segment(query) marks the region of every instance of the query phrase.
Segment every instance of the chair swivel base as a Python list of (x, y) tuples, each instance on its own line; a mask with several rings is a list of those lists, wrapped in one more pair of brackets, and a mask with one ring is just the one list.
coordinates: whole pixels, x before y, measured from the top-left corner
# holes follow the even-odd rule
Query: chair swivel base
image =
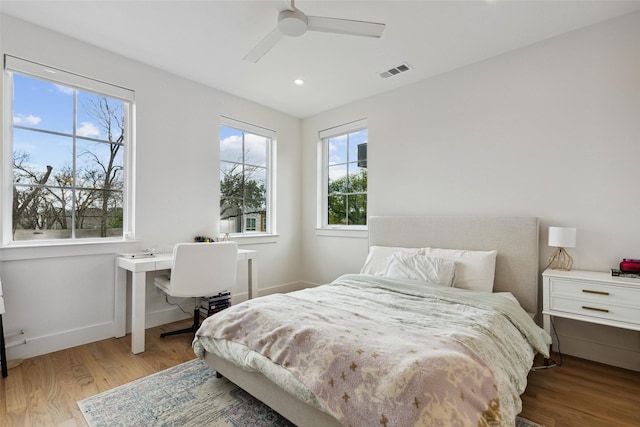
[(193, 325), (190, 327), (174, 331), (167, 332), (160, 335), (161, 338), (168, 336), (176, 335), (186, 333), (191, 333), (195, 334), (195, 332), (199, 329), (200, 325), (199, 319), (200, 317), (199, 309), (195, 309), (194, 312)]

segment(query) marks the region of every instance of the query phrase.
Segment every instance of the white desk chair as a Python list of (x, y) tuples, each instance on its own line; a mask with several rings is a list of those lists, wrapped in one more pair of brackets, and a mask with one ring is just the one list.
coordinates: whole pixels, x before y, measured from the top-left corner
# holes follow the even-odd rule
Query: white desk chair
[(189, 328), (161, 334), (161, 337), (191, 332), (195, 333), (200, 326), (199, 297), (210, 296), (233, 287), (236, 281), (237, 261), (237, 254), (238, 250), (236, 242), (217, 242), (215, 243), (180, 243), (175, 246), (173, 254), (173, 263), (170, 275), (159, 276), (154, 279), (154, 284), (168, 295), (174, 297), (192, 297), (196, 299), (194, 312), (193, 325)]

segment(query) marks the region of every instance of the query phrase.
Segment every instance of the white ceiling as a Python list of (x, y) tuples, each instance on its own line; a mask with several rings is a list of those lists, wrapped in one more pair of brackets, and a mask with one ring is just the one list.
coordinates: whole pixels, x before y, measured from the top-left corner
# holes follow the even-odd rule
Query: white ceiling
[[(286, 38), (257, 63), (244, 62), (243, 56), (276, 26), (278, 10), (283, 9), (284, 1), (154, 0), (118, 1), (78, 0), (0, 0), (0, 11), (207, 85), (301, 118), (402, 86), (553, 37), (557, 35), (618, 16), (640, 10), (640, 1), (495, 0), (453, 1), (381, 1), (298, 0), (295, 5), (306, 14), (386, 23), (386, 27), (380, 39), (311, 32), (297, 38)], [(380, 78), (379, 73), (405, 62), (414, 69), (389, 79)], [(300, 87), (293, 84), (295, 78), (304, 78), (305, 84)]]

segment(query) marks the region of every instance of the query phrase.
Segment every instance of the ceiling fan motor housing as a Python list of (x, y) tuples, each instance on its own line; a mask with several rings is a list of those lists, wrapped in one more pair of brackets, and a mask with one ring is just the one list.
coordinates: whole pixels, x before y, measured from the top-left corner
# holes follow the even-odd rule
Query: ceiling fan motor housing
[(306, 33), (308, 27), (308, 23), (306, 15), (297, 9), (292, 10), (284, 10), (279, 13), (278, 22), (278, 28), (284, 35), (292, 37), (297, 37)]

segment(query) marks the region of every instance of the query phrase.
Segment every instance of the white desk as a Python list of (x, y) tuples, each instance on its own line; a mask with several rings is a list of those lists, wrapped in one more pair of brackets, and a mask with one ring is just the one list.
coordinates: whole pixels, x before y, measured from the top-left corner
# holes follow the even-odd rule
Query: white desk
[[(115, 337), (122, 337), (126, 335), (127, 280), (127, 271), (131, 272), (132, 279), (131, 284), (132, 288), (131, 297), (132, 301), (131, 330), (131, 351), (135, 354), (143, 352), (145, 348), (145, 316), (146, 272), (165, 270), (172, 268), (172, 253), (167, 253), (145, 258), (134, 258), (116, 257), (115, 262), (115, 316), (114, 321)], [(248, 269), (248, 299), (257, 296), (257, 252), (253, 250), (238, 249), (238, 262), (247, 261)]]

